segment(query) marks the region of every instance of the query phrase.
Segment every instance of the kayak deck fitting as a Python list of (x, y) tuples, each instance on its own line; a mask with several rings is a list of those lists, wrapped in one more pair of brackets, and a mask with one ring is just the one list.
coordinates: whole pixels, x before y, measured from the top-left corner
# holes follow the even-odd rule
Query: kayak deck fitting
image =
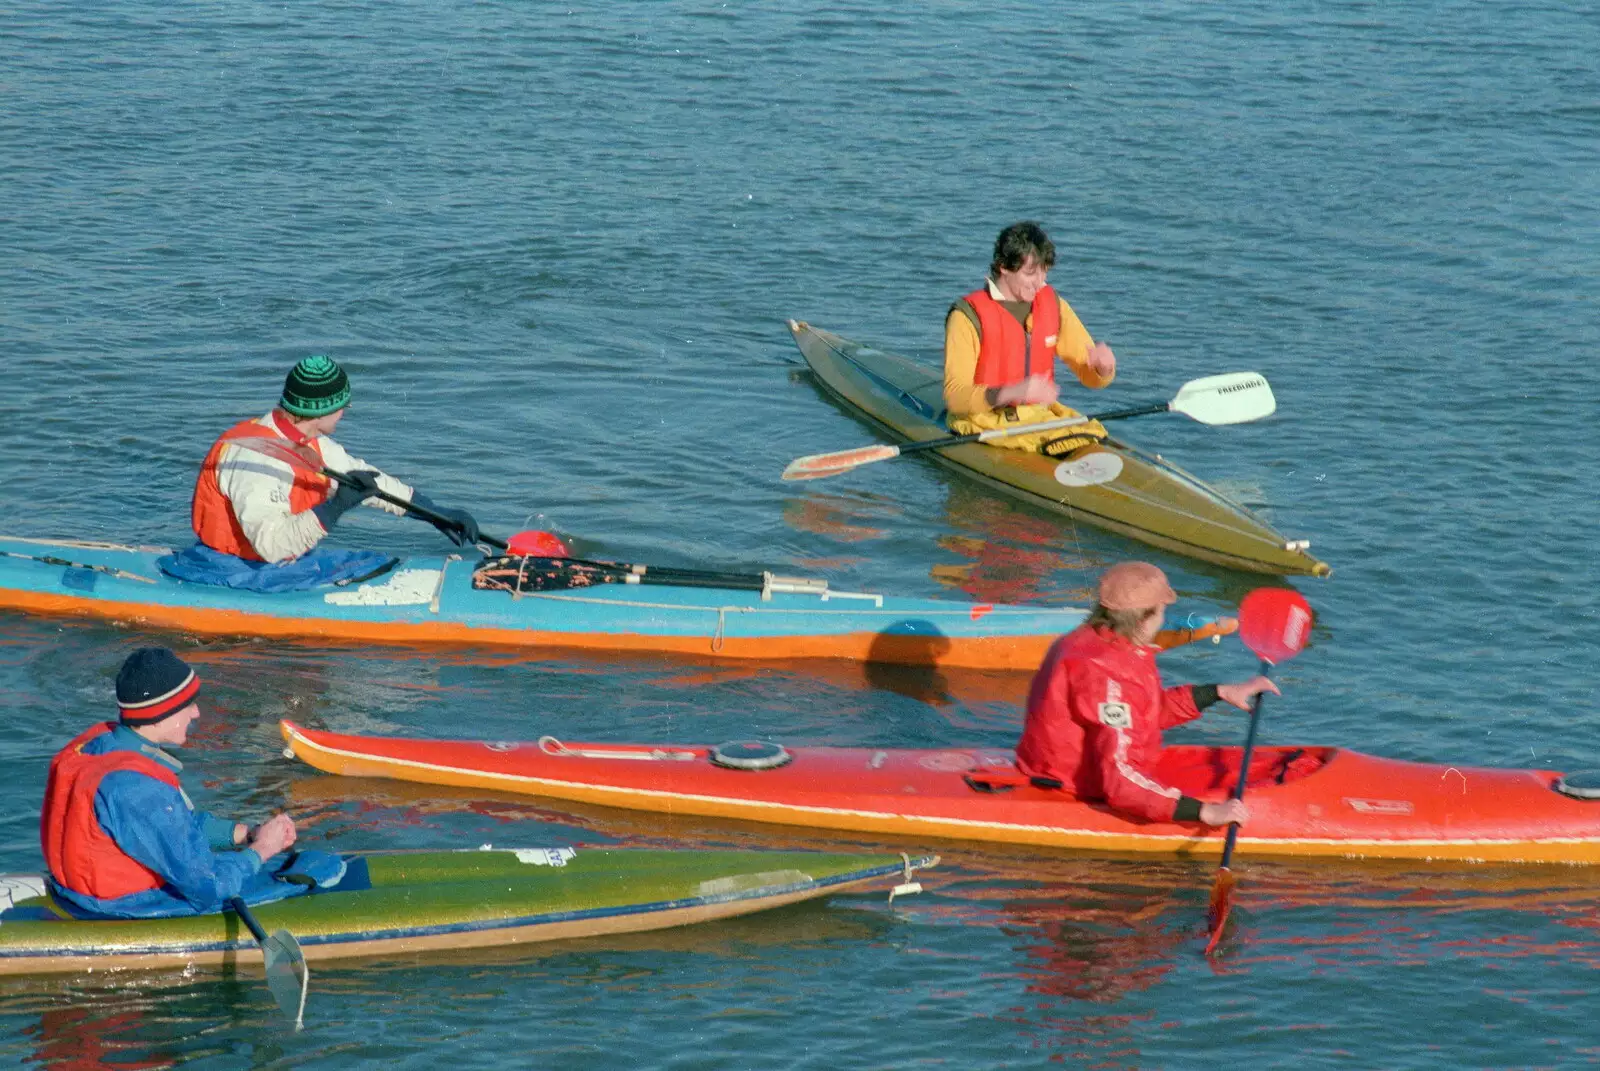
[[(1247, 571), (1277, 575), (1329, 575), (1330, 567), (1310, 554), (1306, 540), (1290, 540), (1257, 515), (1166, 460), (1113, 437), (1060, 458), (973, 442), (926, 451), (934, 460), (1001, 493), (1100, 528), (1179, 554)], [(791, 332), (818, 385), (852, 412), (866, 419), (896, 442), (921, 442), (947, 437), (941, 373), (908, 358), (868, 347), (798, 321), (789, 321)], [(1095, 454), (1115, 455), (1117, 474), (1108, 481), (1084, 486), (1069, 474), (1072, 466)]]

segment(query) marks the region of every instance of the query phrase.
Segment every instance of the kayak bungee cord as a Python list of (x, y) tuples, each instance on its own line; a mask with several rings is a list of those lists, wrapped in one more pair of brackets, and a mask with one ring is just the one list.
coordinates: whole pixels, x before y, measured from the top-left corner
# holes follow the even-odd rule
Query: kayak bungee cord
[(18, 559), (36, 561), (48, 565), (99, 572), (119, 578), (154, 584), (160, 583), (157, 579), (109, 566), (81, 563), (49, 555), (31, 555), (8, 551), (0, 551), (0, 555)]

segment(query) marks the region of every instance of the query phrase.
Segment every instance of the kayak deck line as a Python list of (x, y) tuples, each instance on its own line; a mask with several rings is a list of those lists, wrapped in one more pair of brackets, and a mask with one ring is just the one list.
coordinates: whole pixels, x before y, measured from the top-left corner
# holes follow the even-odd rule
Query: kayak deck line
[[(939, 834), (965, 839), (1084, 849), (1203, 856), (1222, 853), (1223, 839), (1215, 830), (1181, 834), (1144, 833), (959, 817), (955, 815), (825, 806), (816, 804), (566, 780), (555, 777), (475, 768), (342, 749), (313, 739), (293, 723), (283, 722), (280, 727), (289, 746), (285, 753), (326, 772), (348, 776), (385, 776), (465, 788), (486, 788), (654, 812), (761, 821), (785, 825), (912, 836)], [(1462, 862), (1544, 862), (1584, 865), (1600, 863), (1600, 832), (1594, 836), (1494, 837), (1397, 837), (1239, 836), (1239, 842), (1259, 854), (1305, 857), (1384, 858)], [(702, 759), (708, 748), (683, 748), (661, 755), (674, 760), (684, 751)], [(484, 747), (493, 753), (506, 747), (485, 742)], [(568, 756), (541, 748), (558, 759)]]
[(454, 622), (364, 622), (346, 619), (291, 618), (233, 610), (166, 607), (154, 604), (86, 600), (0, 589), (0, 607), (52, 614), (105, 617), (213, 634), (276, 638), (338, 639), (386, 643), (409, 642), (691, 654), (774, 661), (813, 658), (981, 669), (1034, 671), (1057, 635), (960, 637), (901, 635), (861, 632), (822, 636), (737, 637), (716, 635), (681, 637), (636, 633), (593, 633), (475, 627)]

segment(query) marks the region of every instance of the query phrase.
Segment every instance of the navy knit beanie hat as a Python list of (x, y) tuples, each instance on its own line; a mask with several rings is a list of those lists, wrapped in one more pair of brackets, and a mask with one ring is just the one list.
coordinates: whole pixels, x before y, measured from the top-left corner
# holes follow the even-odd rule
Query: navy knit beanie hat
[(116, 678), (116, 695), (123, 724), (134, 726), (153, 724), (183, 709), (196, 699), (201, 683), (194, 671), (167, 648), (140, 648), (125, 661)]
[(340, 365), (326, 355), (314, 355), (301, 360), (288, 374), (280, 404), (283, 409), (293, 415), (304, 418), (320, 417), (340, 410), (350, 404), (351, 392), (348, 377)]

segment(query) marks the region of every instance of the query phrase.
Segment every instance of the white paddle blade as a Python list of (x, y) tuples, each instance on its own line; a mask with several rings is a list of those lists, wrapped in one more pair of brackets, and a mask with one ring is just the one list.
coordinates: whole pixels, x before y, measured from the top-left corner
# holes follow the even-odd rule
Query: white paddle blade
[(285, 1015), (294, 1018), (296, 1031), (303, 1027), (303, 1014), (308, 988), (309, 974), (303, 953), (296, 938), (286, 930), (280, 929), (273, 932), (262, 945), (266, 978), (270, 993)]
[(1199, 378), (1186, 383), (1171, 402), (1169, 408), (1207, 425), (1223, 425), (1254, 421), (1272, 414), (1276, 407), (1274, 396), (1265, 376), (1254, 372), (1239, 372)]
[(895, 445), (875, 445), (847, 450), (802, 457), (791, 462), (782, 473), (782, 480), (799, 480), (825, 478), (837, 475), (863, 465), (898, 457), (901, 449)]

